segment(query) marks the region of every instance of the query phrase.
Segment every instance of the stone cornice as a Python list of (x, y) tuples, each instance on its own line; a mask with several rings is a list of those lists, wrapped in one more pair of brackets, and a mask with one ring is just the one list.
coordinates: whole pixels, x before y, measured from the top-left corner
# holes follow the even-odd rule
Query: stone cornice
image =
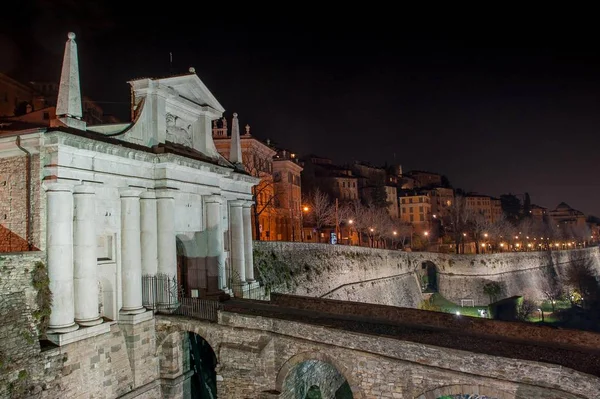
[(103, 142), (58, 131), (45, 133), (45, 145), (60, 145), (129, 159), (156, 164), (162, 163), (191, 168), (203, 171), (219, 174), (237, 181), (243, 182), (252, 185), (257, 184), (260, 180), (247, 175), (234, 172), (231, 167), (229, 168), (194, 159), (190, 159), (180, 155), (170, 153), (156, 154), (152, 153), (125, 147), (117, 144)]

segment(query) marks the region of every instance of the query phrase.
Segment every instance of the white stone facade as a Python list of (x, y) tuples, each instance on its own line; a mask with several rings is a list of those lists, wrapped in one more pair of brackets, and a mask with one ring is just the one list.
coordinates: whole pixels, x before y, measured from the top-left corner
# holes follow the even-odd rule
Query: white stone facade
[[(134, 315), (145, 312), (142, 302), (142, 275), (164, 274), (178, 279), (180, 285), (191, 284), (180, 280), (188, 274), (182, 268), (194, 266), (199, 286), (192, 287), (196, 293), (213, 294), (219, 290), (227, 290), (233, 276), (238, 276), (236, 283), (244, 283), (247, 270), (244, 256), (252, 244), (250, 220), (242, 215), (242, 208), (252, 201), (251, 189), (259, 180), (238, 170), (216, 151), (212, 137), (212, 121), (221, 117), (224, 110), (194, 72), (183, 75), (159, 79), (144, 78), (130, 82), (134, 98), (134, 121), (128, 124), (85, 127), (76, 115), (65, 114), (51, 123), (52, 127), (0, 135), (0, 157), (13, 157), (21, 152), (16, 148), (18, 143), (26, 143), (30, 153), (40, 153), (40, 166), (31, 174), (42, 181), (43, 199), (41, 233), (46, 239), (45, 247), (51, 287), (54, 295), (50, 328), (55, 333), (71, 332), (81, 326), (91, 326), (101, 322), (101, 317), (119, 321), (124, 314), (129, 322)], [(74, 36), (70, 34), (64, 61), (60, 97), (74, 109), (73, 99), (78, 98), (79, 84)]]

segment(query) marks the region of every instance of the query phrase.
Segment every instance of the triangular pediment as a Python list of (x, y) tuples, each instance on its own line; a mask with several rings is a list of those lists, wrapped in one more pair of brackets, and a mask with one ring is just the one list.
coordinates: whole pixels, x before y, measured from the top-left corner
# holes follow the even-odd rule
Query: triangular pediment
[(221, 113), (224, 112), (224, 108), (201, 80), (195, 73), (190, 73), (183, 75), (175, 76), (161, 79), (157, 79), (161, 85), (164, 85), (169, 87), (176, 91), (179, 95), (196, 104), (202, 106), (208, 106)]

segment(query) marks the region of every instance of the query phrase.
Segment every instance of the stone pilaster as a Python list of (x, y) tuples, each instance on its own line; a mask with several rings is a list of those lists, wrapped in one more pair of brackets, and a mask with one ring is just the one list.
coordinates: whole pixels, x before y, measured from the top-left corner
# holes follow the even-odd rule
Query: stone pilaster
[(231, 258), (234, 276), (233, 281), (240, 283), (246, 283), (244, 248), (243, 207), (245, 201), (235, 200), (230, 202), (230, 214), (231, 250)]
[(95, 217), (95, 191), (93, 187), (88, 185), (80, 185), (74, 187), (74, 224), (73, 228), (74, 268), (74, 299), (75, 321), (82, 326), (91, 326), (102, 323), (99, 313), (98, 297), (99, 293), (97, 271), (97, 247)]
[(71, 185), (59, 183), (51, 183), (47, 186), (47, 263), (49, 279), (49, 286), (53, 296), (49, 326), (51, 331), (57, 333), (64, 333), (77, 330), (78, 326), (74, 321), (74, 295), (73, 272), (73, 198)]
[(140, 189), (121, 189), (121, 256), (122, 296), (122, 307), (121, 312), (127, 314), (132, 314), (144, 312), (145, 310), (142, 305), (142, 276), (141, 253), (140, 209)]
[[(223, 233), (221, 222), (221, 209), (222, 199), (220, 195), (212, 195), (204, 197), (206, 209), (206, 229), (208, 245), (207, 252), (207, 267), (209, 280), (216, 279), (216, 289), (223, 289), (227, 287), (225, 266)], [(214, 291), (212, 282), (208, 281), (209, 291)]]
[(250, 282), (254, 281), (253, 252), (252, 233), (252, 227), (251, 208), (254, 202), (250, 201), (246, 201), (243, 206), (243, 219), (244, 241), (244, 251), (245, 269), (246, 281)]

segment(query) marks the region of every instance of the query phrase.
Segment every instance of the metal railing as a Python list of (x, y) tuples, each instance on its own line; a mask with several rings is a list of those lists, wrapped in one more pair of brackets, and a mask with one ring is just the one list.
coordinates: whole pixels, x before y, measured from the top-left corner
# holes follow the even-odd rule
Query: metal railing
[(223, 307), (218, 301), (200, 298), (185, 297), (183, 288), (179, 285), (175, 276), (171, 276), (164, 274), (158, 274), (156, 275), (144, 275), (142, 278), (142, 294), (143, 306), (154, 311), (156, 313), (178, 315), (200, 319), (204, 320), (217, 321), (218, 310)]

